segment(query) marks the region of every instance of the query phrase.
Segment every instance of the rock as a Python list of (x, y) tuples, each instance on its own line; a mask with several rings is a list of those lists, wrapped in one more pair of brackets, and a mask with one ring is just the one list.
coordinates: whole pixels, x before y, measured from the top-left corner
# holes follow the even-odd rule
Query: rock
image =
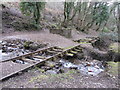
[(57, 74), (57, 72), (53, 70), (47, 70), (46, 73), (53, 74)]
[(30, 42), (26, 42), (28, 41), (24, 42), (23, 46), (24, 46), (25, 49), (29, 49), (30, 48), (29, 44), (30, 46)]
[(84, 63), (79, 65), (78, 70), (80, 70), (80, 72), (86, 75), (93, 75), (93, 76), (97, 75), (103, 71), (104, 71), (104, 68), (101, 62), (96, 60), (91, 61), (93, 62), (84, 62)]
[(62, 69), (58, 69), (57, 73), (59, 74), (60, 73), (64, 73), (64, 70)]
[(29, 49), (33, 50), (37, 50), (38, 49), (38, 45), (36, 44), (30, 44), (29, 47)]
[(66, 63), (65, 62), (63, 66), (67, 68), (73, 69), (77, 69), (78, 68), (77, 65), (75, 65), (69, 62)]
[(120, 53), (120, 46), (119, 48), (120, 44), (119, 46), (120, 43), (113, 43), (109, 46), (109, 50), (110, 50), (116, 53)]
[(51, 67), (51, 68), (55, 66), (57, 64), (54, 62), (47, 61), (45, 64), (47, 66)]
[(57, 65), (54, 67), (57, 69), (59, 69), (59, 66)]
[(84, 58), (84, 54), (82, 53), (77, 53), (76, 55), (79, 60), (83, 59)]
[(48, 43), (46, 44), (38, 44), (38, 48), (42, 48), (48, 45)]
[[(38, 44), (37, 42), (27, 41), (29, 40), (16, 39), (10, 38), (12, 39), (7, 39), (0, 42), (0, 50), (1, 48), (3, 53), (7, 53), (8, 57), (11, 58), (9, 57), (14, 57), (29, 53), (32, 51), (34, 51), (38, 49), (39, 49), (39, 45), (43, 45), (44, 48), (44, 44)], [(3, 56), (4, 60), (6, 57)]]
[(61, 64), (63, 63), (60, 62), (56, 63), (56, 66), (60, 66), (59, 67), (63, 65)]
[(70, 67), (70, 69), (74, 69), (77, 70), (79, 68), (77, 67)]
[(42, 66), (41, 69), (44, 69), (46, 71), (51, 69), (51, 67), (46, 66)]

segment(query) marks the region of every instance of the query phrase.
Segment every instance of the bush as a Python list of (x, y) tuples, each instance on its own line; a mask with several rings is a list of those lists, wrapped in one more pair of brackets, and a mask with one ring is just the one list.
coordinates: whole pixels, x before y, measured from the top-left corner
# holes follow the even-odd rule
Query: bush
[(106, 27), (105, 26), (102, 32), (100, 32), (99, 36), (100, 38), (109, 39), (113, 41), (118, 41), (118, 35), (117, 31), (111, 31)]

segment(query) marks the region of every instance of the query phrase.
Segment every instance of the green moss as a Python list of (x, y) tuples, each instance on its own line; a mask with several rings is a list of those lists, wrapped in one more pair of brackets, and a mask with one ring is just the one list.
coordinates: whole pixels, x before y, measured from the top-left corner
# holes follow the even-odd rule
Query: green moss
[(115, 52), (118, 53), (120, 53), (120, 48), (118, 44), (119, 43), (113, 43), (109, 46), (109, 50), (110, 49)]
[(51, 82), (57, 79), (58, 80), (62, 81), (74, 79), (74, 78), (71, 76), (77, 72), (74, 70), (69, 70), (68, 72), (60, 74), (53, 74), (49, 76), (49, 81)]
[(72, 53), (76, 54), (78, 52), (74, 51), (69, 51)]
[(56, 80), (61, 82), (68, 81), (75, 78), (73, 78), (73, 75), (76, 74), (76, 70), (69, 70), (68, 72), (59, 74), (45, 74), (39, 75), (36, 77), (31, 78), (29, 81), (29, 83), (38, 82), (40, 82), (44, 80), (47, 80), (48, 83), (55, 82)]
[(75, 46), (72, 46), (64, 48), (64, 50), (73, 48)]
[(45, 79), (49, 78), (48, 77), (47, 75), (39, 75), (39, 76), (31, 78), (29, 82), (33, 82), (37, 80), (38, 81)]
[(76, 70), (70, 70), (66, 73), (71, 74), (75, 74), (76, 72)]
[(61, 27), (59, 25), (55, 24), (51, 24), (51, 27), (54, 28), (59, 29)]
[(106, 27), (104, 27), (103, 32), (105, 33), (109, 33), (111, 31)]
[(66, 53), (66, 55), (71, 56), (75, 55), (71, 53)]
[(38, 68), (40, 67), (35, 67), (34, 70), (38, 70), (43, 73), (44, 71), (45, 73), (44, 69)]
[(111, 62), (107, 62), (109, 67), (108, 68), (108, 73), (114, 75), (114, 76), (118, 75), (118, 70), (120, 62), (115, 62), (109, 61)]
[(30, 48), (30, 44), (31, 42), (30, 41), (26, 41), (23, 45), (25, 49), (29, 49)]
[(50, 67), (54, 67), (55, 65), (55, 63), (50, 62), (46, 62), (46, 64), (45, 65)]

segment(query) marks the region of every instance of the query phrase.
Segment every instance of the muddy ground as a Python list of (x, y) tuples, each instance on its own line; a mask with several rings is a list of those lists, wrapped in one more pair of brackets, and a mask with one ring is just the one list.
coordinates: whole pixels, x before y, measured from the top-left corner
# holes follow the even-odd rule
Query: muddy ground
[[(0, 84), (2, 87), (3, 88), (117, 88), (119, 87), (118, 80), (118, 63), (111, 62), (115, 64), (112, 64), (113, 66), (107, 70), (107, 69), (99, 74), (95, 76), (86, 75), (82, 74), (76, 70), (67, 69), (67, 72), (58, 74), (56, 74), (42, 73), (41, 69), (39, 68), (35, 68), (21, 74), (15, 77), (13, 77), (7, 80), (0, 83)], [(82, 39), (89, 36), (96, 36), (99, 34), (91, 30), (90, 34), (81, 33), (77, 31), (74, 30), (72, 33), (72, 38), (66, 38), (62, 36), (55, 34), (53, 34), (49, 33), (49, 29), (43, 28), (42, 30), (36, 31), (15, 31), (15, 29), (8, 26), (4, 25), (3, 30), (4, 34), (3, 32), (1, 39), (0, 37), (0, 40), (6, 39), (13, 38), (25, 39), (35, 41), (42, 43), (47, 43), (49, 47), (50, 46), (58, 46), (64, 48), (69, 48), (79, 43), (71, 41), (77, 39), (82, 38)], [(15, 18), (14, 16), (13, 21)], [(110, 64), (111, 66), (111, 63)]]
[(116, 88), (118, 87), (117, 80), (115, 78), (111, 78), (107, 73), (102, 73), (96, 76), (86, 76), (79, 73), (75, 70), (70, 70), (67, 72), (63, 74), (44, 74), (39, 71), (39, 69), (33, 69), (35, 70), (30, 70), (19, 76), (17, 76), (6, 81), (1, 84), (3, 84), (2, 87), (5, 88)]
[[(95, 76), (91, 76), (82, 74), (76, 70), (68, 70), (67, 72), (59, 74), (56, 74), (42, 73), (40, 68), (37, 68), (30, 70), (20, 75), (9, 79), (1, 83), (3, 88), (118, 88), (118, 73), (114, 74), (114, 75), (110, 73), (106, 70)], [(54, 34), (51, 34), (47, 32), (43, 31), (40, 32), (31, 32), (27, 33), (23, 32), (18, 33), (18, 35), (11, 34), (10, 37), (7, 33), (7, 36), (4, 36), (3, 39), (14, 38), (28, 39), (29, 37), (29, 40), (41, 42), (48, 43), (49, 46), (57, 46), (65, 48), (69, 48), (70, 47), (79, 44), (74, 42), (70, 39), (68, 39), (62, 36)], [(116, 69), (115, 67), (113, 70)]]

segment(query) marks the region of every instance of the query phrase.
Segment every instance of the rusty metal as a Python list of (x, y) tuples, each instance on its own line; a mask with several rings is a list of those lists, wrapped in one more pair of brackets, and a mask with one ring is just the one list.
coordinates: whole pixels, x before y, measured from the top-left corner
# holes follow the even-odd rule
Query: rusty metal
[[(58, 52), (54, 55), (48, 58), (44, 58), (43, 61), (37, 61), (39, 62), (34, 61), (36, 62), (33, 61), (34, 63), (25, 67), (25, 68), (19, 70), (11, 73), (1, 78), (0, 81), (6, 80), (7, 79), (19, 73), (19, 72), (23, 72), (31, 68), (42, 64), (49, 60), (54, 60), (59, 57), (62, 57), (68, 53), (66, 52), (70, 52), (72, 50), (76, 49), (80, 49), (80, 45), (77, 45), (69, 49), (63, 50), (61, 48), (61, 50), (61, 51), (62, 52)], [(45, 48), (38, 51), (37, 51), (23, 55), (13, 58), (3, 61), (0, 62), (1, 63), (9, 61), (14, 61), (12, 60), (20, 59), (27, 61), (29, 60), (27, 59), (25, 60), (25, 57), (28, 56), (32, 56), (30, 55), (34, 56), (37, 54), (35, 53), (43, 52), (48, 50), (52, 50), (57, 51), (58, 48), (58, 51), (60, 51), (59, 49), (60, 49), (60, 48), (56, 47), (48, 47), (50, 48)]]

